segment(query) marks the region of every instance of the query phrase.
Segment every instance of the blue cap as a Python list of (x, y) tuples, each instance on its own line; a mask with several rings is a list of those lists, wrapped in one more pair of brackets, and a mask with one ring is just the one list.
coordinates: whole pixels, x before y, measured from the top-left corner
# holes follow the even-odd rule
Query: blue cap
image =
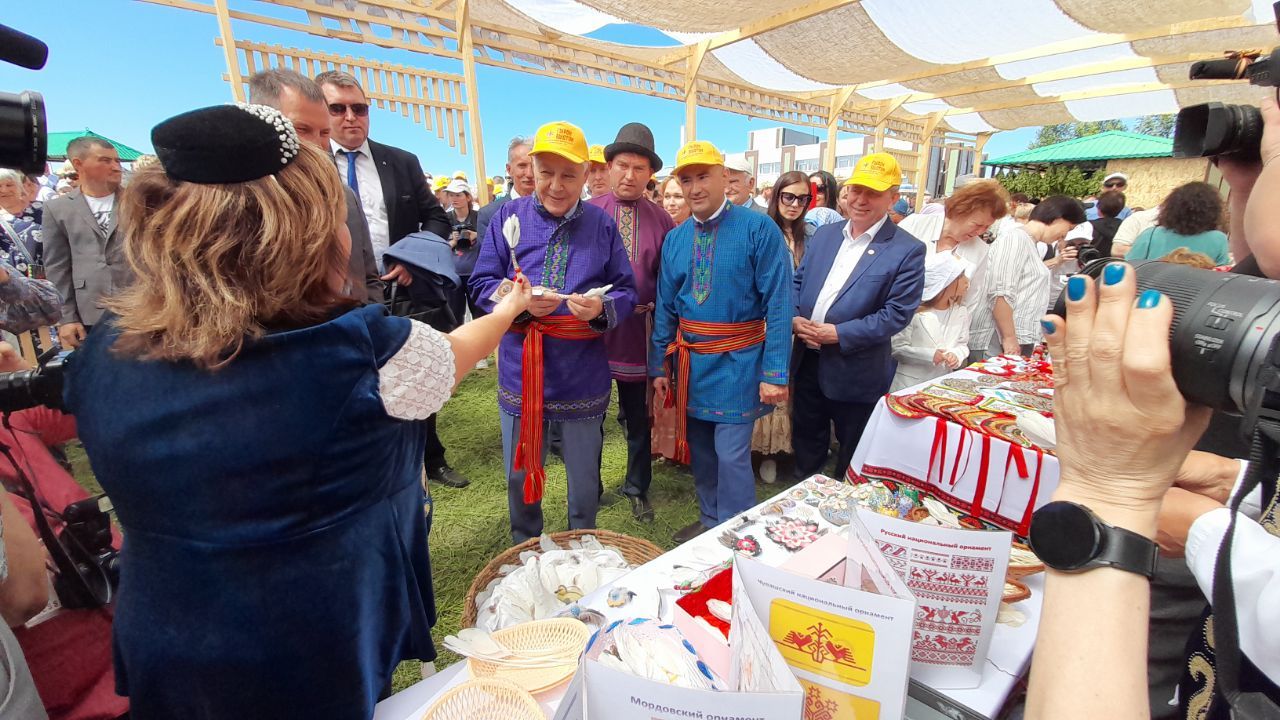
[(892, 206), (892, 211), (900, 215), (905, 216), (909, 215), (913, 212), (905, 198), (901, 198)]

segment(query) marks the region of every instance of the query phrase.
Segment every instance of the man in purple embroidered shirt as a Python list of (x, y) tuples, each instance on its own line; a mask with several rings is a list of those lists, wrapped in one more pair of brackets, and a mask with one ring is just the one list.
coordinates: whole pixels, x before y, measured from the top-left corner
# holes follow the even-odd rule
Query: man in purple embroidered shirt
[(646, 185), (663, 164), (656, 153), (651, 129), (640, 123), (629, 123), (621, 128), (614, 142), (602, 150), (610, 168), (612, 191), (588, 201), (604, 210), (616, 223), (635, 277), (638, 304), (634, 315), (605, 336), (610, 370), (616, 383), (628, 449), (626, 476), (620, 492), (628, 498), (634, 518), (646, 522), (654, 521), (654, 513), (646, 495), (652, 480), (652, 449), (647, 377), (648, 327), (656, 298), (656, 286), (663, 239), (675, 224), (668, 213), (647, 198)]
[(533, 144), (535, 193), (506, 202), (489, 223), (468, 287), (479, 307), (489, 311), (519, 271), (534, 285), (534, 300), (501, 342), (499, 353), (499, 400), (512, 535), (515, 543), (540, 535), (544, 527), (541, 500), (545, 481), (543, 431), (553, 422), (563, 429), (562, 453), (568, 482), (568, 512), (570, 529), (594, 528), (599, 502), (600, 467), (604, 416), (610, 401), (610, 372), (603, 335), (633, 315), (636, 293), (629, 257), (614, 222), (601, 208), (579, 201), (586, 179), (588, 152), (583, 131), (569, 123), (555, 122), (540, 127)]

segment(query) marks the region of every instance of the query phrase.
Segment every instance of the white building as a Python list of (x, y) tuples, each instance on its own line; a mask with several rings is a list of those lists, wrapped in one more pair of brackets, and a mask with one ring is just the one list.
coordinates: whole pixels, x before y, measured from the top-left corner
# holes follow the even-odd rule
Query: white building
[[(816, 135), (781, 127), (750, 131), (747, 151), (726, 154), (726, 161), (744, 159), (756, 169), (756, 187), (763, 187), (776, 181), (784, 172), (795, 170), (810, 173), (822, 169), (822, 159), (828, 143)], [(928, 187), (936, 187), (934, 194), (946, 194), (955, 176), (973, 171), (973, 152), (954, 147), (934, 147), (932, 153)], [(872, 151), (873, 139), (865, 135), (837, 139), (834, 175), (839, 179), (847, 178), (860, 158)], [(884, 140), (885, 149), (915, 152), (916, 148), (912, 143), (887, 136)], [(913, 179), (904, 175), (901, 190), (905, 194), (915, 194)]]

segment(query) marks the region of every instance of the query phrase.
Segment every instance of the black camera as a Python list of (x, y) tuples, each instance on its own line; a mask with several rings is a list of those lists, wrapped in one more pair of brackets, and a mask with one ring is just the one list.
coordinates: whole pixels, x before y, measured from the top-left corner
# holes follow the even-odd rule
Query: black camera
[[(25, 91), (17, 94), (0, 92), (0, 167), (16, 169), (27, 174), (38, 174), (44, 172), (47, 158), (47, 124), (43, 97), (37, 92)], [(0, 60), (31, 69), (41, 69), (47, 59), (47, 46), (39, 40), (0, 24)]]
[(64, 607), (77, 608), (99, 607), (109, 603), (119, 582), (120, 566), (119, 552), (113, 545), (110, 516), (113, 507), (108, 496), (100, 495), (70, 504), (62, 512), (65, 527), (58, 539), (77, 570), (74, 574), (60, 573), (55, 583), (55, 589)]
[[(1190, 402), (1254, 419), (1260, 409), (1271, 407), (1280, 413), (1280, 310), (1280, 282), (1262, 278), (1214, 271), (1158, 261), (1133, 263), (1139, 292), (1153, 287), (1170, 298), (1175, 308), (1170, 337), (1173, 376), (1181, 393)], [(1080, 272), (1097, 279), (1113, 258), (1103, 258), (1087, 263)], [(1053, 312), (1065, 318), (1065, 293), (1056, 303)], [(1253, 429), (1249, 421), (1243, 429), (1250, 434)]]
[[(1184, 108), (1177, 114), (1174, 136), (1173, 155), (1180, 158), (1203, 157), (1234, 154), (1244, 159), (1258, 159), (1262, 133), (1262, 117), (1258, 107), (1211, 102)], [(1246, 79), (1253, 85), (1268, 87), (1280, 87), (1280, 47), (1265, 55), (1247, 52), (1233, 52), (1221, 60), (1199, 61), (1192, 64), (1189, 74), (1190, 80), (1231, 79)], [(1272, 5), (1280, 29), (1280, 1)]]
[(0, 413), (12, 412), (40, 405), (56, 409), (63, 409), (62, 396), (66, 365), (72, 355), (72, 351), (61, 351), (54, 349), (44, 354), (34, 369), (0, 373)]
[(467, 237), (466, 232), (473, 230), (467, 222), (455, 222), (451, 228), (451, 234), (457, 234), (457, 240), (455, 246), (455, 250), (465, 250), (470, 248), (473, 244), (472, 240)]

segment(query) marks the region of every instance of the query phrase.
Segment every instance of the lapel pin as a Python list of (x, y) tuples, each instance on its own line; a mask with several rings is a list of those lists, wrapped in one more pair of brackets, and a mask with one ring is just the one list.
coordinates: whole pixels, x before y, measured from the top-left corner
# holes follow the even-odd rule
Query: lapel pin
[(873, 249), (869, 249), (868, 252), (869, 255), (873, 255), (875, 254), (875, 250)]

